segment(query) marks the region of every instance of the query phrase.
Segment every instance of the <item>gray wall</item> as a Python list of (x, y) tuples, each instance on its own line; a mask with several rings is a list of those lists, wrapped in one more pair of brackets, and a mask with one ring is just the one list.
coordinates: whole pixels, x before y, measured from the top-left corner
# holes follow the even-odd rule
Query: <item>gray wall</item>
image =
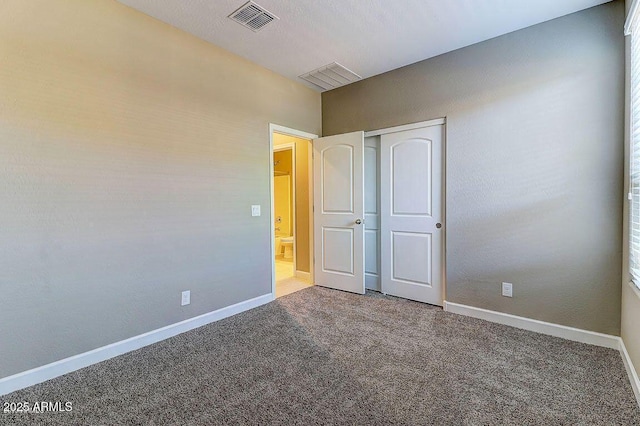
[[(319, 135), (321, 128), (320, 94), (111, 0), (3, 0), (0, 8), (0, 186), (0, 378), (271, 292), (269, 141), (269, 121)], [(192, 305), (180, 307), (180, 291), (190, 289)], [(262, 204), (262, 217), (251, 217), (250, 204)]]
[[(322, 94), (323, 135), (381, 128), (447, 116), (446, 197), (447, 300), (579, 328), (618, 335), (620, 331), (621, 230), (622, 226), (624, 81), (623, 1), (615, 1), (421, 62)], [(502, 280), (514, 283), (514, 297), (510, 300), (499, 295)]]

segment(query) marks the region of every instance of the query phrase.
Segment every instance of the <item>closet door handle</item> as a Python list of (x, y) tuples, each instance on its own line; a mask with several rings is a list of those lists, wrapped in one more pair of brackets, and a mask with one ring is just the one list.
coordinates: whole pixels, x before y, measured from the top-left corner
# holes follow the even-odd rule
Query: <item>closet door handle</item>
[(441, 223), (436, 223), (436, 228), (439, 229), (442, 227)]
[(364, 222), (360, 219), (356, 219), (355, 222), (355, 224), (359, 225), (363, 223)]

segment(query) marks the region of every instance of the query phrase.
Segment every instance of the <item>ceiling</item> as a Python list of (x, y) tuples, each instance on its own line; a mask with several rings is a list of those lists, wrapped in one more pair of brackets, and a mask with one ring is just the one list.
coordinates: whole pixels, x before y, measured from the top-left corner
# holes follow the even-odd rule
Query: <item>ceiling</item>
[(542, 22), (607, 2), (611, 0), (255, 0), (259, 5), (279, 18), (255, 33), (227, 17), (247, 0), (117, 0), (122, 3), (221, 47), (286, 77), (320, 91), (320, 88), (299, 78), (303, 74), (335, 61), (364, 78), (369, 77)]

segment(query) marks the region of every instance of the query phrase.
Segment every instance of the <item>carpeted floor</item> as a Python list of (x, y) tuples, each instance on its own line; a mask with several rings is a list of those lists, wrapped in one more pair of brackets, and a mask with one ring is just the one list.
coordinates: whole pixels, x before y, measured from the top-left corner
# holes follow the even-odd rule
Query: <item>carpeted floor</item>
[(0, 401), (72, 401), (73, 412), (11, 415), (0, 413), (0, 424), (150, 424), (211, 425), (234, 424), (259, 425), (426, 425), (629, 425), (640, 424), (640, 413), (618, 351), (582, 344), (443, 312), (440, 308), (372, 293), (362, 296), (315, 287), (297, 292), (255, 309), (33, 387), (2, 397)]

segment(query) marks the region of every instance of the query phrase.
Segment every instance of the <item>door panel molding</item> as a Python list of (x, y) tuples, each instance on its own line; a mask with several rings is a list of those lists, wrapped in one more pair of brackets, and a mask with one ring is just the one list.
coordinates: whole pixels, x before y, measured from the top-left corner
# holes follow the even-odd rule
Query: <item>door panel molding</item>
[[(391, 276), (394, 280), (417, 285), (432, 287), (432, 266), (430, 262), (421, 262), (421, 258), (431, 258), (433, 250), (433, 236), (429, 233), (392, 231), (391, 236), (391, 253), (392, 257), (391, 262), (392, 269)], [(404, 256), (394, 256), (400, 252), (404, 252)], [(399, 247), (402, 245), (406, 247)]]
[[(392, 180), (390, 187), (392, 204), (391, 215), (396, 216), (433, 216), (430, 196), (425, 197), (417, 196), (425, 192), (429, 194), (433, 192), (432, 183), (432, 175), (433, 141), (425, 138), (413, 138), (402, 141), (391, 146), (390, 176)], [(405, 166), (414, 162), (425, 165), (425, 168), (409, 168)]]
[(337, 253), (333, 251), (336, 245), (343, 245), (349, 247), (354, 247), (354, 232), (353, 228), (322, 227), (322, 268), (323, 272), (331, 272), (345, 275), (354, 276), (354, 253), (353, 248), (346, 257), (344, 253)]
[[(322, 213), (347, 214), (354, 214), (354, 159), (354, 148), (348, 145), (340, 144), (323, 149), (320, 153), (321, 160), (320, 163), (321, 207)], [(336, 194), (338, 197), (335, 208), (326, 207), (333, 204)], [(344, 202), (344, 205), (339, 205)]]

